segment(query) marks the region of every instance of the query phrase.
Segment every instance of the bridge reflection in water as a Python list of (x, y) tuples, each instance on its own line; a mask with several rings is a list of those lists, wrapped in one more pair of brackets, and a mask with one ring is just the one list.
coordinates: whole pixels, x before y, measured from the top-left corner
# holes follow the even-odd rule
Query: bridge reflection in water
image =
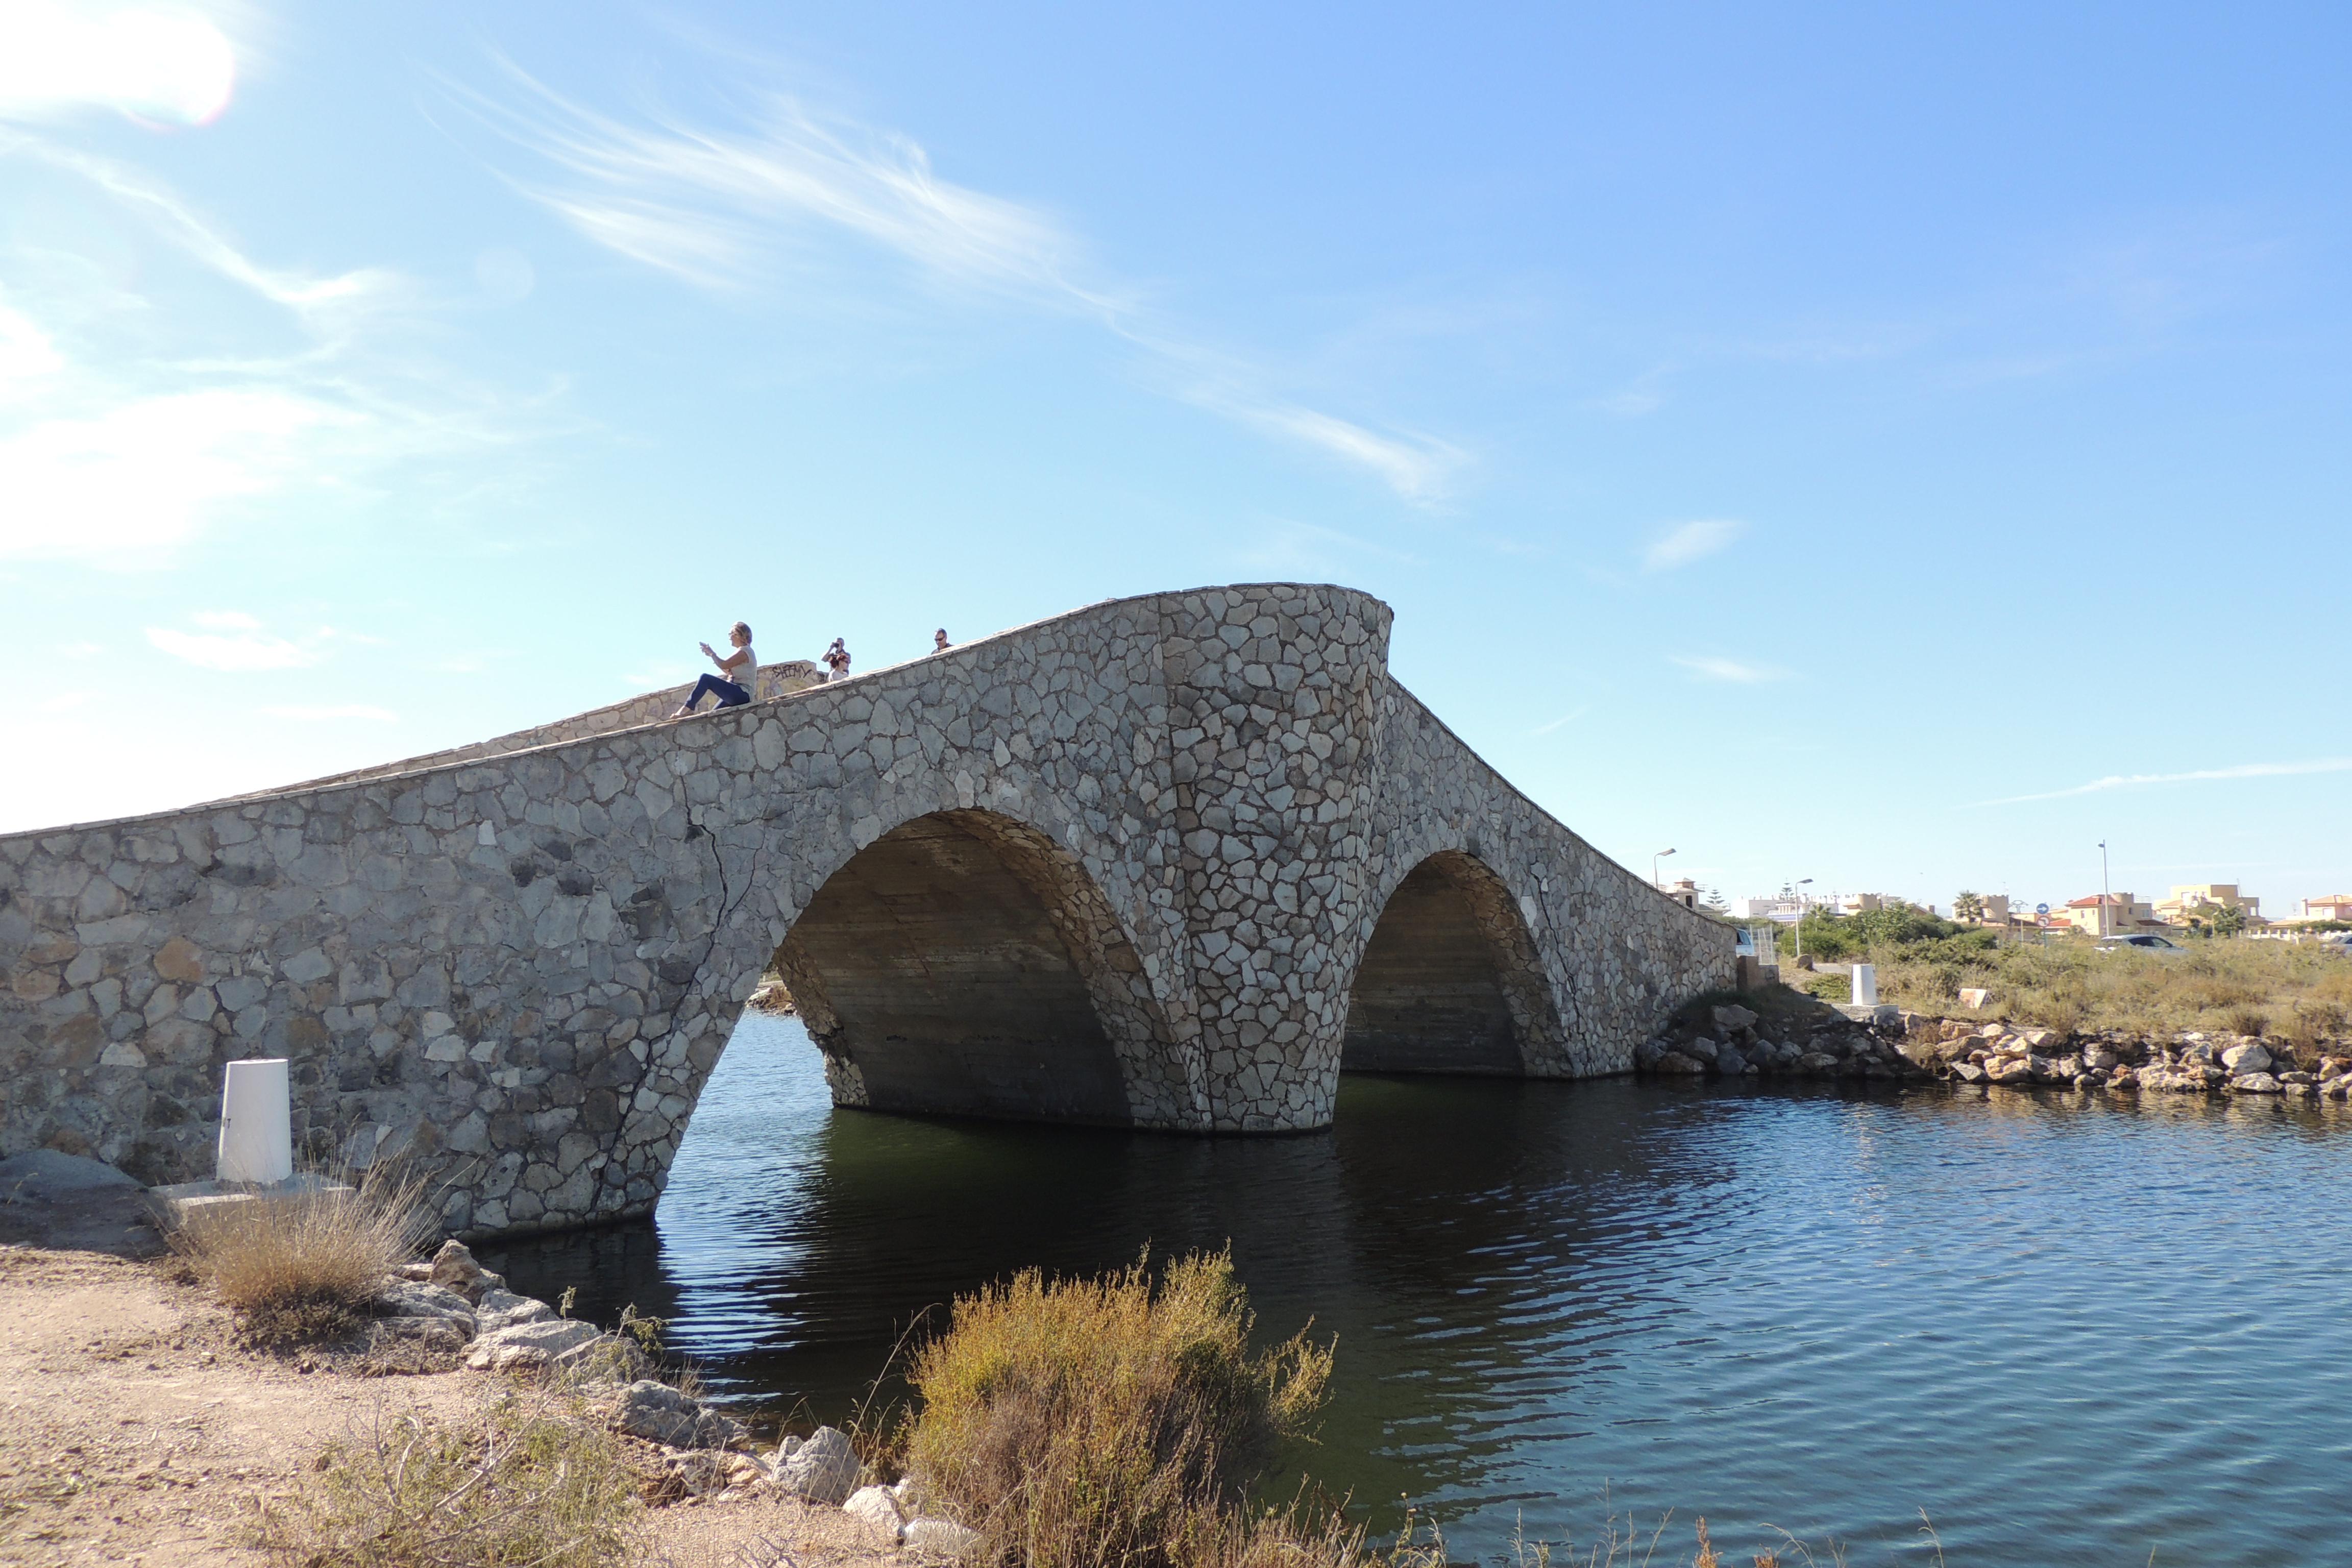
[(1904, 1561), (1924, 1506), (1956, 1562), (2158, 1561), (2320, 1562), (2337, 1540), (2326, 1488), (2267, 1487), (2262, 1510), (2243, 1508), (2243, 1477), (2295, 1474), (2352, 1456), (2352, 1415), (2338, 1394), (2352, 1226), (2341, 1205), (2299, 1205), (2294, 1226), (2273, 1223), (2280, 1194), (2332, 1191), (2344, 1178), (2352, 1119), (2263, 1107), (2135, 1109), (2076, 1098), (1741, 1089), (1349, 1075), (1330, 1131), (1275, 1140), (1183, 1140), (1112, 1130), (919, 1119), (832, 1109), (814, 1052), (793, 1023), (748, 1016), (713, 1079), (657, 1220), (513, 1245), (497, 1259), (538, 1294), (578, 1285), (582, 1310), (610, 1317), (626, 1301), (667, 1319), (719, 1390), (778, 1416), (837, 1420), (856, 1405), (908, 1322), (961, 1291), (1029, 1265), (1071, 1274), (1118, 1267), (1141, 1248), (1231, 1246), (1266, 1332), (1285, 1335), (1310, 1318), (1341, 1342), (1333, 1406), (1307, 1468), (1391, 1524), (1399, 1495), (1439, 1506), (1459, 1560), (1493, 1554), (1523, 1509), (1530, 1532), (1592, 1539), (1605, 1483), (1620, 1511), (1705, 1510), (1722, 1540), (1769, 1544), (1763, 1522), (1852, 1542), (1853, 1561)]

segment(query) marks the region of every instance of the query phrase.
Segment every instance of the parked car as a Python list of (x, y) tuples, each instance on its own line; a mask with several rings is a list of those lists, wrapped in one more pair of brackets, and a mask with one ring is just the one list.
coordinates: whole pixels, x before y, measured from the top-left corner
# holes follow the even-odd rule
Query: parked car
[(2101, 939), (2096, 945), (2099, 951), (2114, 951), (2125, 949), (2180, 952), (2187, 951), (2179, 944), (2162, 936), (2152, 934), (2124, 934)]

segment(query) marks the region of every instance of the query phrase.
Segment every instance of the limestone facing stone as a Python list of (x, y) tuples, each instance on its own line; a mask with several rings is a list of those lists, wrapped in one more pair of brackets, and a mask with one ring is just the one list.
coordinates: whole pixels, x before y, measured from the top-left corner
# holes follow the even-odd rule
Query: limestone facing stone
[[(1264, 584), (1113, 601), (839, 683), (670, 722), (671, 691), (458, 752), (176, 813), (0, 837), (0, 1156), (42, 1147), (100, 1156), (153, 1182), (208, 1174), (225, 1060), (280, 1054), (294, 1062), (296, 1135), (309, 1152), (361, 1168), (400, 1156), (432, 1174), (448, 1231), (487, 1234), (554, 1228), (650, 1210), (702, 1086), (761, 970), (781, 963), (842, 1103), (1061, 1115), (1189, 1131), (1296, 1131), (1329, 1121), (1354, 989), (1392, 896), (1424, 866), (1444, 889), (1400, 902), (1454, 921), (1451, 946), (1485, 954), (1475, 1002), (1485, 1066), (1558, 1078), (1616, 1072), (1685, 999), (1732, 982), (1730, 935), (1602, 857), (1502, 780), (1387, 674), (1388, 607), (1339, 587)], [(951, 952), (890, 952), (851, 937), (893, 898), (919, 901)], [(928, 961), (960, 978), (926, 992), (915, 976)], [(980, 915), (935, 912), (980, 889)], [(1389, 1011), (1411, 977), (1390, 973)]]

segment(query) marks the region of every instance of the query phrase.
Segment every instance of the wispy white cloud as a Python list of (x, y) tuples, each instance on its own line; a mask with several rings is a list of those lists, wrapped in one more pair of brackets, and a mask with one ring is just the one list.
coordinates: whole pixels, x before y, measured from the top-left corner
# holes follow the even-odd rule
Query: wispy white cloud
[(1643, 553), (1643, 570), (1653, 573), (1675, 569), (1722, 551), (1744, 533), (1748, 526), (1743, 521), (1729, 519), (1709, 519), (1686, 521), (1669, 528), (1647, 547)]
[(1156, 361), (1173, 395), (1257, 430), (1369, 472), (1407, 500), (1438, 500), (1468, 457), (1460, 447), (1417, 431), (1376, 427), (1273, 390), (1273, 378), (1154, 318), (1135, 289), (1108, 278), (1070, 229), (1039, 208), (960, 184), (939, 175), (927, 151), (912, 138), (822, 114), (789, 96), (765, 92), (732, 127), (692, 122), (656, 110), (625, 120), (583, 106), (509, 65), (510, 99), (451, 85), (450, 95), (480, 121), (541, 160), (545, 172), (513, 183), (593, 242), (699, 287), (742, 293), (771, 284), (843, 237), (910, 268), (926, 285), (1022, 308), (1087, 318)]
[(301, 668), (318, 663), (324, 654), (318, 645), (332, 634), (330, 630), (299, 642), (266, 632), (252, 617), (233, 612), (213, 612), (190, 617), (207, 629), (194, 633), (168, 627), (147, 627), (144, 634), (152, 645), (168, 655), (201, 668), (227, 672), (247, 672)]
[(1786, 679), (1790, 672), (1776, 667), (1746, 663), (1726, 658), (1691, 655), (1687, 656), (1670, 656), (1670, 662), (1706, 679), (1740, 684), (1758, 684)]
[[(213, 524), (271, 497), (295, 492), (355, 496), (389, 466), (483, 450), (510, 442), (516, 423), (508, 406), (412, 355), (420, 300), (407, 281), (377, 268), (314, 276), (258, 264), (172, 192), (134, 167), (0, 130), (0, 154), (19, 156), (106, 198), (160, 243), (137, 295), (92, 298), (95, 284), (22, 267), (43, 282), (11, 289), (0, 309), (0, 557), (124, 567), (157, 567)], [(176, 337), (183, 323), (218, 319), (224, 282), (235, 301), (260, 300), (293, 329), (290, 351), (278, 331), (270, 353), (230, 357)], [(129, 325), (102, 339), (86, 337), (94, 320)]]
[(1404, 551), (1322, 525), (1289, 520), (1279, 520), (1259, 525), (1249, 546), (1238, 553), (1238, 559), (1254, 570), (1276, 574), (1337, 574), (1346, 569), (1345, 563), (1368, 557), (1405, 564), (1417, 564), (1417, 558)]
[(1532, 736), (1542, 736), (1557, 731), (1591, 711), (1591, 705), (1587, 704), (1579, 707), (1567, 713), (1537, 727), (1528, 732)]
[(2111, 775), (2069, 788), (1997, 798), (1971, 804), (1985, 806), (2066, 798), (2111, 791), (2184, 783), (2320, 774), (2352, 772), (2352, 757), (2289, 763), (2264, 763), (2164, 773)]
[(380, 707), (366, 705), (340, 705), (336, 706), (269, 706), (261, 710), (266, 715), (284, 720), (305, 722), (324, 722), (344, 721), (362, 721), (377, 722), (397, 722), (397, 714)]
[(188, 4), (63, 3), (59, 0), (0, 0), (0, 120), (56, 120), (95, 108), (183, 125), (203, 124), (215, 119), (229, 103), (236, 79), (236, 51), (213, 16)]

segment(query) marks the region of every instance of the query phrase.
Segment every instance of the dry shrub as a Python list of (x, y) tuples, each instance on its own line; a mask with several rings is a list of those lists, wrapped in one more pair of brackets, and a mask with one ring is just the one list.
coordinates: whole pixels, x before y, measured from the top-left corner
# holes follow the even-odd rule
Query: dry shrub
[(2260, 1037), (2267, 1032), (2270, 1023), (2268, 1014), (2261, 1007), (2242, 1005), (2231, 1009), (2225, 1016), (2225, 1026), (2231, 1034)]
[(487, 1408), (472, 1422), (454, 1426), (416, 1413), (376, 1416), (369, 1429), (330, 1443), (318, 1460), (320, 1474), (282, 1502), (262, 1507), (257, 1541), (282, 1568), (599, 1568), (623, 1562), (640, 1479), (603, 1424), (567, 1401), (515, 1394)]
[(1253, 1521), (1238, 1512), (1245, 1487), (1284, 1441), (1300, 1436), (1323, 1397), (1333, 1353), (1301, 1334), (1265, 1352), (1249, 1349), (1253, 1316), (1226, 1255), (1183, 1257), (1155, 1279), (1145, 1261), (1099, 1280), (1048, 1280), (1034, 1270), (956, 1301), (950, 1331), (918, 1352), (908, 1379), (922, 1402), (907, 1432), (906, 1460), (919, 1482), (982, 1536), (990, 1561), (1030, 1568), (1204, 1568), (1270, 1563), (1288, 1552), (1342, 1563), (1357, 1550), (1313, 1508)]
[(350, 1331), (391, 1270), (415, 1255), (431, 1223), (417, 1203), (420, 1183), (372, 1171), (354, 1186), (337, 1185), (194, 1207), (170, 1230), (171, 1246), (244, 1317), (247, 1333), (265, 1342), (332, 1337)]

